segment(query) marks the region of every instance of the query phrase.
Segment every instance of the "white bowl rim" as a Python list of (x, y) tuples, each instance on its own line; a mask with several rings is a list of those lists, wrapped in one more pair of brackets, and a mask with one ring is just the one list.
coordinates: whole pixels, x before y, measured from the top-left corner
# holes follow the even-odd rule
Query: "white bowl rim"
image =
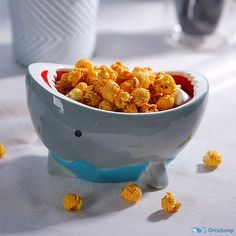
[[(207, 95), (209, 88), (209, 84), (207, 79), (201, 73), (190, 70), (179, 70), (167, 71), (165, 72), (170, 74), (183, 76), (189, 80), (193, 86), (194, 90), (194, 95), (189, 101), (184, 104), (174, 108), (168, 110), (156, 112), (142, 113), (128, 113), (122, 112), (108, 111), (86, 105), (73, 100), (58, 92), (54, 86), (54, 82), (57, 70), (66, 70), (64, 71), (70, 70), (74, 68), (74, 66), (61, 64), (47, 63), (37, 62), (39, 63), (33, 63), (28, 66), (27, 72), (35, 82), (37, 82), (40, 86), (59, 99), (66, 100), (66, 101), (76, 105), (81, 106), (88, 109), (106, 113), (111, 114), (126, 116), (145, 116), (160, 115), (166, 113), (174, 112), (181, 109), (186, 108), (198, 102), (199, 99)], [(44, 71), (48, 71), (48, 82), (50, 85), (49, 87), (42, 78), (41, 73)]]

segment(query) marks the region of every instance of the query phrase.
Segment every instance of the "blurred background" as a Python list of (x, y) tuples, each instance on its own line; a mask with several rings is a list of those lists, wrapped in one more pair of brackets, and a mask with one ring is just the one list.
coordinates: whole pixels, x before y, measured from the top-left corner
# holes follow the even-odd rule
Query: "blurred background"
[(91, 58), (95, 64), (102, 64), (109, 65), (120, 59), (131, 68), (138, 65), (152, 67), (155, 71), (174, 70), (191, 70), (198, 71), (205, 75), (210, 82), (212, 92), (232, 86), (233, 80), (227, 82), (221, 79), (225, 75), (231, 76), (235, 75), (236, 62), (235, 31), (236, 27), (235, 0), (148, 0), (144, 1), (138, 0), (122, 0), (118, 1), (108, 0), (92, 0), (88, 1), (74, 0), (41, 1), (29, 0), (16, 1), (12, 0), (0, 0), (0, 78), (9, 79), (13, 77), (22, 78), (25, 73), (26, 65), (37, 61), (73, 64), (81, 57)]
[[(145, 1), (137, 0), (120, 1), (104, 0), (99, 1), (95, 0), (87, 1), (87, 5), (81, 1), (73, 0), (45, 1), (23, 0), (19, 1), (9, 0), (0, 0), (0, 65), (0, 76), (2, 77), (23, 72), (24, 70), (19, 64), (26, 66), (33, 62), (46, 61), (69, 64), (74, 64), (77, 58), (84, 57), (92, 57), (95, 63), (110, 64), (117, 60), (121, 60), (130, 65), (151, 65), (155, 70), (176, 69), (196, 69), (204, 72), (212, 59), (219, 65), (222, 53), (224, 53), (224, 60), (231, 64), (232, 52), (235, 56), (235, 46), (234, 48), (236, 23), (234, 15), (236, 4), (234, 0), (225, 1), (221, 0), (208, 0), (208, 6), (204, 5), (204, 1), (181, 0), (171, 1), (149, 0)], [(64, 2), (68, 2), (75, 11), (69, 11), (69, 5), (64, 6)], [(11, 30), (11, 21), (13, 25), (13, 34)], [(184, 14), (191, 19), (185, 18)], [(37, 16), (41, 22), (37, 21)]]

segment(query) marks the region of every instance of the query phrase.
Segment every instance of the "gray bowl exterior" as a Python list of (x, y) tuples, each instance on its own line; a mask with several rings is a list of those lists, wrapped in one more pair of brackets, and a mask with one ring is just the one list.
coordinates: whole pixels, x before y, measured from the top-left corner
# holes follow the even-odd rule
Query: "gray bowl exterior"
[[(208, 88), (196, 101), (177, 108), (162, 112), (143, 114), (129, 114), (108, 112), (74, 103), (53, 94), (46, 90), (39, 84), (27, 73), (26, 77), (27, 97), (28, 106), (34, 126), (41, 140), (50, 151), (57, 154), (65, 160), (70, 161), (81, 160), (85, 160), (98, 167), (105, 168), (113, 168), (143, 162), (150, 162), (149, 166), (143, 175), (142, 180), (149, 185), (159, 188), (167, 186), (167, 179), (165, 171), (165, 160), (174, 158), (184, 147), (189, 142), (199, 125), (207, 103)], [(76, 130), (82, 131), (82, 135), (78, 138), (75, 134)], [(161, 177), (157, 172), (165, 172)], [(149, 179), (154, 177), (154, 181)]]

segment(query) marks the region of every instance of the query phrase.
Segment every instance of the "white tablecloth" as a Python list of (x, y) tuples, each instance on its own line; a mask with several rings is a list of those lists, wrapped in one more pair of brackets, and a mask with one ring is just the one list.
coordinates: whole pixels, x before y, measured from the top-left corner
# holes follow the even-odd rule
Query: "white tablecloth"
[[(101, 5), (98, 20), (98, 38), (94, 61), (99, 64), (110, 64), (117, 60), (122, 60), (131, 67), (136, 65), (151, 66), (156, 70), (177, 69), (191, 69), (201, 72), (208, 78), (210, 85), (210, 93), (208, 107), (196, 135), (183, 151), (179, 154), (177, 159), (168, 166), (169, 186), (165, 189), (158, 191), (145, 190), (141, 201), (135, 205), (128, 205), (121, 201), (119, 195), (120, 189), (125, 184), (101, 184), (91, 183), (78, 179), (73, 179), (53, 176), (47, 173), (47, 151), (38, 138), (33, 128), (26, 105), (24, 77), (25, 69), (17, 65), (13, 60), (10, 30), (8, 18), (0, 21), (0, 143), (5, 144), (7, 151), (6, 156), (0, 160), (0, 235), (104, 235), (176, 235), (187, 236), (197, 234), (192, 231), (192, 227), (203, 227), (217, 229), (233, 229), (234, 233), (205, 233), (209, 235), (236, 235), (236, 59), (236, 48), (214, 52), (200, 52), (175, 48), (168, 43), (171, 24), (167, 24), (162, 12), (163, 5), (157, 1), (103, 1)], [(76, 192), (84, 197), (84, 209), (78, 213), (68, 213), (62, 208), (63, 196), (69, 192)], [(166, 214), (161, 210), (160, 201), (166, 191), (170, 191), (183, 203), (180, 211), (174, 214)], [(218, 169), (211, 171), (205, 169), (202, 163), (202, 157), (208, 149), (217, 149), (223, 154), (223, 163)]]

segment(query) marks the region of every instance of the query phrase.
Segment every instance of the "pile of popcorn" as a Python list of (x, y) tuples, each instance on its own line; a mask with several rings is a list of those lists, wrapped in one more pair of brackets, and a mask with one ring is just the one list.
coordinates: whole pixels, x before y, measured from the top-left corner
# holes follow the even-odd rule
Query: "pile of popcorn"
[(177, 86), (172, 76), (163, 72), (155, 74), (152, 69), (148, 67), (136, 67), (131, 71), (121, 62), (117, 62), (109, 67), (104, 65), (100, 66), (94, 66), (92, 62), (85, 59), (81, 59), (76, 63), (75, 68), (67, 73), (64, 73), (59, 81), (55, 85), (56, 89), (61, 93), (72, 99), (87, 105), (105, 110), (130, 113), (136, 113), (140, 112), (144, 113), (149, 112), (156, 112), (170, 109), (174, 107)]

